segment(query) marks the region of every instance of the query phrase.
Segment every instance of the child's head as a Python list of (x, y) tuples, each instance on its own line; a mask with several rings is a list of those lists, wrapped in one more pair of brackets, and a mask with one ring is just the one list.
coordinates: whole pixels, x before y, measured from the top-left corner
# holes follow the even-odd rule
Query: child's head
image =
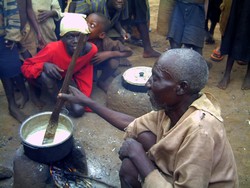
[(60, 23), (60, 36), (62, 37), (68, 32), (79, 32), (84, 34), (88, 34), (90, 33), (87, 22), (86, 21), (86, 15), (82, 14), (74, 13), (65, 13), (64, 12), (63, 17)]
[(110, 24), (111, 24), (109, 19), (104, 15), (100, 13), (95, 12), (88, 15), (87, 20), (86, 18), (89, 28), (89, 29), (91, 33), (89, 35), (89, 39), (96, 39), (100, 38), (102, 39), (106, 37), (106, 33), (110, 28)]
[(61, 39), (65, 45), (68, 54), (72, 56), (74, 52), (76, 49), (79, 38), (81, 33), (85, 35), (86, 36), (83, 36), (87, 38), (89, 33), (90, 33), (87, 22), (84, 17), (85, 15), (74, 13), (66, 13), (62, 19), (60, 25), (60, 33)]

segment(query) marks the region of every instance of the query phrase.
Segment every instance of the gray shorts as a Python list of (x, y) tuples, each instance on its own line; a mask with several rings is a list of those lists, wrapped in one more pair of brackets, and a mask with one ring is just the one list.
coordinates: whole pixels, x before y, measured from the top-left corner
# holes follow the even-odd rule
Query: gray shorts
[(205, 33), (205, 16), (204, 5), (202, 4), (184, 3), (177, 1), (176, 2), (172, 15), (169, 32), (168, 31), (167, 39), (171, 38), (172, 39), (177, 43), (182, 44), (187, 44), (196, 46), (202, 48), (204, 43)]

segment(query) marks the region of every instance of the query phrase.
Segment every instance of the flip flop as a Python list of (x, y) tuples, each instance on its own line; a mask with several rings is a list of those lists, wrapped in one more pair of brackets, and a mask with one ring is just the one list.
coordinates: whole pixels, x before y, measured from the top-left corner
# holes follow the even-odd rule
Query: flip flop
[(222, 61), (224, 57), (225, 56), (216, 56), (215, 54), (211, 54), (210, 56), (211, 60), (218, 62)]
[(221, 55), (219, 49), (220, 49), (218, 46), (217, 48), (213, 50), (213, 52), (210, 56), (211, 60), (218, 62), (223, 60), (224, 56)]

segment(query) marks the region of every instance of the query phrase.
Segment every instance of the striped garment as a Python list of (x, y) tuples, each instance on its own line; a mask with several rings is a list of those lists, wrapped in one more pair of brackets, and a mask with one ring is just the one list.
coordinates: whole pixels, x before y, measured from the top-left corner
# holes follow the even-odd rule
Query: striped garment
[(125, 4), (125, 8), (120, 12), (117, 11), (115, 15), (112, 17), (110, 17), (107, 6), (107, 0), (79, 0), (81, 1), (76, 1), (76, 8), (75, 12), (84, 14), (89, 15), (90, 13), (97, 12), (104, 14), (111, 22), (111, 27), (113, 27), (115, 23), (121, 19), (124, 20), (128, 18), (128, 13), (127, 4)]
[(19, 13), (16, 0), (0, 0), (0, 36), (5, 36), (4, 38), (8, 40), (16, 41), (20, 41), (21, 37), (20, 28), (21, 26)]

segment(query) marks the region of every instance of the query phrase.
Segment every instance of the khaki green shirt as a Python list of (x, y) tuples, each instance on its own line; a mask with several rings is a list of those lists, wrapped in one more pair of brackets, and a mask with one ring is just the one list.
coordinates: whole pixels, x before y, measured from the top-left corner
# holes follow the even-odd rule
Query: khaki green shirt
[(158, 169), (150, 173), (145, 179), (143, 186), (145, 188), (161, 188), (180, 187), (201, 188), (205, 187), (222, 188), (222, 187), (233, 188), (238, 187), (238, 179), (236, 165), (232, 149), (226, 135), (221, 114), (220, 108), (216, 100), (209, 94), (202, 94), (200, 98), (193, 102), (188, 109), (174, 127), (170, 129), (170, 120), (163, 110), (159, 111), (154, 111), (134, 120), (126, 129), (125, 137), (132, 137), (136, 138), (138, 134), (144, 131), (151, 131), (156, 135), (157, 139), (156, 144), (152, 146), (148, 152), (148, 157), (153, 161), (154, 161)]
[(40, 10), (45, 10), (50, 11), (52, 10), (57, 12), (57, 17), (53, 18), (51, 17), (49, 18), (45, 21), (41, 23), (38, 23), (42, 33), (43, 37), (47, 43), (55, 41), (57, 41), (57, 36), (56, 38), (55, 30), (56, 26), (54, 21), (57, 20), (59, 20), (62, 16), (61, 9), (58, 0), (45, 0), (47, 1), (41, 0), (32, 0), (32, 7), (37, 17), (38, 17), (39, 11)]

